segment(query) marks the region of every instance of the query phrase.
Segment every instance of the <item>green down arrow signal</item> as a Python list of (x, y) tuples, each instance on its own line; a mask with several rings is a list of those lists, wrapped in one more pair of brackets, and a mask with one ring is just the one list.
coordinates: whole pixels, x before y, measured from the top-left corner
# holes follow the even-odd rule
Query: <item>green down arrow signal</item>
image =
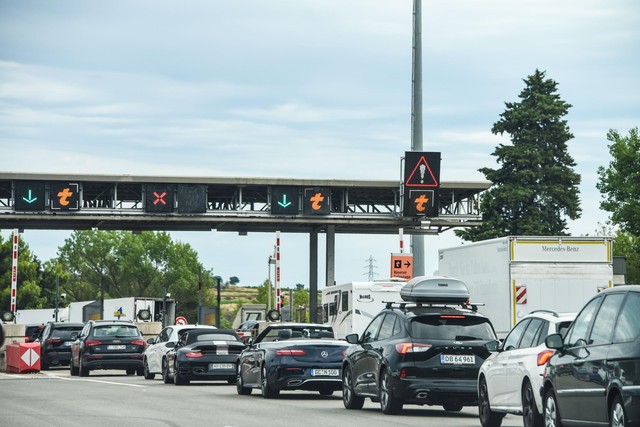
[(278, 205), (279, 205), (284, 208), (285, 208), (291, 205), (293, 203), (291, 202), (287, 202), (287, 196), (285, 193), (282, 197), (282, 201), (278, 201)]
[(26, 202), (30, 204), (36, 201), (37, 199), (37, 197), (32, 196), (32, 191), (30, 188), (28, 191), (28, 198), (26, 197), (22, 197), (22, 199)]

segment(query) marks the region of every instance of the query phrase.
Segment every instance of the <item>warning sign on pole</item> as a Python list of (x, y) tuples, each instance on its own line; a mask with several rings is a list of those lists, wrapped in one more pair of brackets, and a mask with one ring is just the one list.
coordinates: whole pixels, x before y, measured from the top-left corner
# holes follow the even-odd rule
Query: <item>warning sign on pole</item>
[(408, 280), (413, 278), (413, 254), (400, 253), (402, 254), (391, 254), (391, 269), (390, 278), (403, 278)]
[(527, 302), (527, 291), (526, 286), (516, 286), (516, 304), (526, 304)]

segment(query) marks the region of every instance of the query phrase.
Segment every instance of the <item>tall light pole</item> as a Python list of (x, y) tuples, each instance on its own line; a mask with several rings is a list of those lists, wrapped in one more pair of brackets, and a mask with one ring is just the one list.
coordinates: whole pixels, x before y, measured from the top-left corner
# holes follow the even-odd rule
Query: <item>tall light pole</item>
[[(413, 11), (413, 16), (412, 77), (412, 134), (411, 151), (423, 151), (422, 112), (422, 58), (421, 35), (421, 0), (414, 0)], [(424, 249), (424, 236), (420, 235), (411, 235), (411, 242), (414, 266), (413, 267), (413, 272), (415, 276), (420, 276), (424, 275), (425, 268)]]

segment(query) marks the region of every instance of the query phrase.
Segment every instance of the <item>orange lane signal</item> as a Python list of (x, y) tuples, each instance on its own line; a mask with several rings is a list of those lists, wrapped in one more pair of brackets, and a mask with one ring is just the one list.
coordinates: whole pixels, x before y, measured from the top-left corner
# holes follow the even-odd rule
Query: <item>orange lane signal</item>
[(416, 210), (419, 212), (425, 212), (426, 210), (426, 205), (429, 201), (429, 198), (424, 194), (419, 194), (421, 195), (417, 198), (413, 200), (416, 205)]
[(322, 207), (321, 202), (323, 202), (325, 198), (322, 194), (323, 193), (316, 193), (315, 195), (310, 198), (311, 204), (311, 208), (315, 211), (319, 211)]
[(331, 212), (331, 205), (330, 196), (331, 192), (329, 188), (318, 187), (314, 188), (304, 188), (304, 196), (303, 213), (307, 215), (329, 215)]
[(79, 183), (70, 183), (52, 182), (50, 186), (51, 195), (51, 210), (79, 210)]

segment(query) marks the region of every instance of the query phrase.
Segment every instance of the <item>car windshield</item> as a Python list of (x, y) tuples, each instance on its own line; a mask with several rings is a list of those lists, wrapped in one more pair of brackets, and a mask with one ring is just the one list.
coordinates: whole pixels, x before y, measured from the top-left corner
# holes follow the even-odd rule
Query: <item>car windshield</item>
[(330, 328), (314, 327), (291, 327), (287, 328), (271, 328), (261, 340), (263, 342), (279, 341), (291, 339), (334, 339), (334, 333)]
[(96, 327), (93, 334), (96, 337), (135, 337), (139, 335), (136, 327), (119, 325), (106, 325)]
[(462, 341), (467, 340), (492, 340), (496, 339), (492, 328), (488, 320), (485, 318), (473, 316), (447, 316), (439, 315), (437, 316), (421, 316), (416, 318), (411, 321), (410, 325), (411, 337), (420, 339), (451, 340)]

